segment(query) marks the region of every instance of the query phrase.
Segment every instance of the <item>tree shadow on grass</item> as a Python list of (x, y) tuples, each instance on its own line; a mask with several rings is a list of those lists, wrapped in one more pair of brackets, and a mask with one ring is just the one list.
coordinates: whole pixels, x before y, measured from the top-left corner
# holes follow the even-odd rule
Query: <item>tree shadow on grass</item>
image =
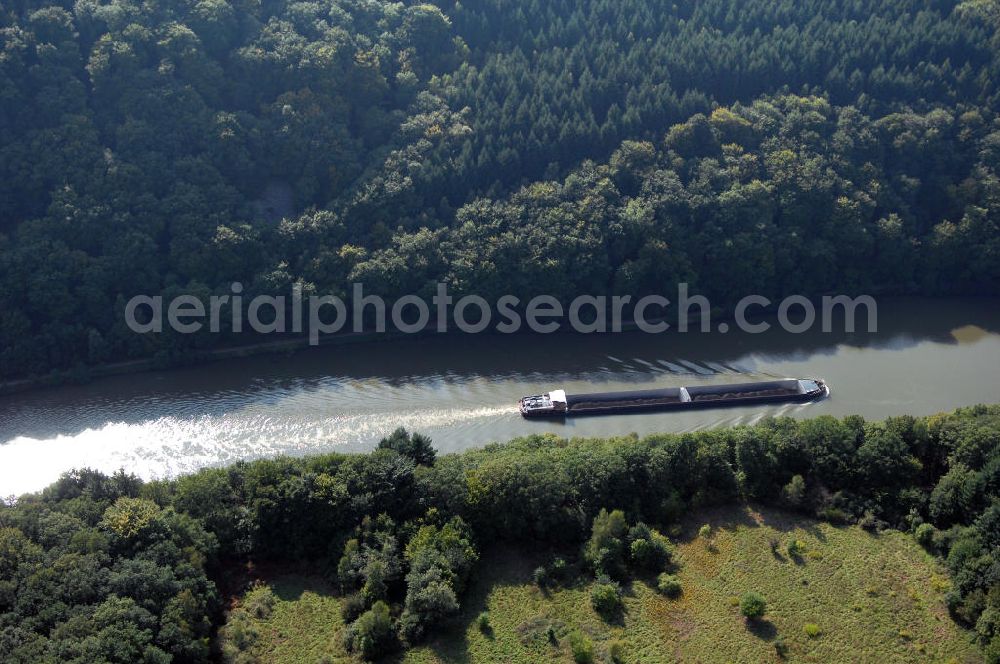
[(800, 527), (808, 533), (818, 541), (826, 544), (827, 539), (825, 534), (821, 528), (819, 527), (821, 522), (816, 522), (815, 519), (809, 519), (809, 522), (805, 523)]
[[(454, 664), (468, 664), (472, 662), (472, 658), (469, 648), (469, 642), (464, 629), (456, 627), (441, 633), (441, 636), (426, 644), (433, 652), (437, 659)], [(403, 653), (399, 653), (399, 656), (390, 661), (399, 662), (403, 660)]]
[(755, 636), (765, 641), (771, 641), (775, 639), (777, 635), (777, 630), (774, 624), (768, 620), (763, 618), (747, 621), (747, 630)]
[(598, 614), (604, 624), (617, 627), (624, 627), (625, 623), (626, 610), (625, 610), (624, 606), (611, 612), (599, 613)]
[(761, 524), (782, 533), (786, 533), (798, 530), (804, 531), (818, 541), (825, 543), (828, 539), (821, 526), (836, 528), (844, 528), (847, 524), (838, 524), (816, 518), (805, 513), (790, 511), (781, 508), (768, 506), (756, 506), (755, 508), (762, 517)]
[(290, 602), (298, 601), (307, 591), (322, 597), (331, 597), (336, 595), (332, 586), (321, 577), (295, 573), (285, 573), (268, 578), (267, 582), (275, 596), (280, 600)]
[(706, 515), (708, 518), (708, 523), (712, 526), (713, 530), (734, 530), (738, 527), (756, 528), (761, 526), (751, 515), (747, 505), (730, 505), (711, 509)]
[(691, 542), (698, 539), (701, 526), (705, 524), (710, 525), (713, 536), (706, 542), (706, 546), (710, 552), (716, 553), (718, 550), (713, 541), (714, 533), (721, 531), (732, 531), (741, 526), (749, 528), (756, 528), (761, 525), (751, 516), (747, 505), (741, 504), (731, 504), (720, 506), (702, 508), (689, 515), (681, 521), (681, 533), (677, 536), (670, 538), (677, 542)]
[[(467, 631), (470, 621), (464, 612), (454, 620), (431, 633), (431, 638), (418, 644), (417, 647), (425, 647), (432, 651), (437, 660), (458, 664), (470, 664), (472, 659)], [(377, 661), (396, 664), (404, 661), (406, 650), (401, 649)], [(493, 638), (492, 627), (487, 638)]]

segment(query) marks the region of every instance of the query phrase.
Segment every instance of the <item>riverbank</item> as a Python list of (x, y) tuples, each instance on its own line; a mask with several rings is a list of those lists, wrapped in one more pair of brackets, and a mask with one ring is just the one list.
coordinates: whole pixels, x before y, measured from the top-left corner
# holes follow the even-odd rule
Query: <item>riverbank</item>
[[(563, 436), (601, 437), (626, 432), (690, 431), (757, 422), (766, 415), (800, 417), (860, 415), (873, 419), (906, 413), (926, 415), (981, 401), (995, 393), (995, 377), (1000, 371), (1000, 300), (987, 307), (975, 300), (938, 305), (930, 316), (924, 301), (900, 301), (880, 307), (880, 332), (790, 334), (778, 329), (759, 335), (731, 333), (649, 335), (639, 332), (596, 335), (559, 334), (533, 337), (502, 335), (441, 335), (295, 350), (168, 370), (106, 377), (86, 385), (68, 385), (0, 397), (0, 494), (40, 489), (71, 467), (90, 466), (110, 473), (124, 466), (146, 478), (168, 477), (206, 467), (283, 454), (302, 455), (333, 451), (362, 452), (400, 425), (429, 434), (443, 451), (456, 451), (531, 433), (550, 432)], [(523, 396), (557, 389), (585, 393), (721, 384), (816, 376), (833, 386), (833, 397), (815, 403), (620, 415), (547, 422), (520, 418), (516, 403)]]

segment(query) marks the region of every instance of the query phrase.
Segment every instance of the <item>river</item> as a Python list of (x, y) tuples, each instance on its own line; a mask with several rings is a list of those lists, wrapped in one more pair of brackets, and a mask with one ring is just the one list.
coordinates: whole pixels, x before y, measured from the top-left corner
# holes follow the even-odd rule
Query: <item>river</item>
[[(0, 496), (40, 489), (71, 468), (90, 467), (109, 472), (122, 468), (146, 478), (171, 476), (203, 467), (272, 455), (367, 450), (398, 425), (430, 435), (442, 453), (532, 433), (553, 432), (566, 437), (678, 432), (755, 422), (767, 415), (813, 416), (859, 414), (871, 419), (906, 413), (924, 415), (997, 399), (1000, 385), (1000, 299), (880, 299), (877, 332), (792, 334), (775, 329), (763, 334), (697, 333), (515, 336), (493, 335), (449, 335), (307, 349), (295, 353), (221, 361), (199, 367), (104, 378), (87, 385), (53, 388), (0, 397)], [(784, 377), (824, 377), (832, 388), (831, 398), (815, 403), (540, 421), (522, 420), (515, 407), (518, 397), (558, 388), (579, 392), (755, 380)]]

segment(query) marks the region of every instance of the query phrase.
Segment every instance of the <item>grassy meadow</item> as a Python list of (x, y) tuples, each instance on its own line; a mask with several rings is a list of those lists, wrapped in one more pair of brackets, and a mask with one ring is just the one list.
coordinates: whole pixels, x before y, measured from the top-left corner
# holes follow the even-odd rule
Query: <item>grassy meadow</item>
[[(588, 576), (569, 586), (543, 590), (532, 583), (532, 570), (550, 559), (550, 554), (502, 548), (484, 552), (476, 582), (466, 595), (462, 620), (427, 643), (393, 658), (403, 663), (573, 661), (572, 642), (585, 651), (589, 643), (594, 662), (611, 661), (612, 651), (624, 662), (781, 662), (774, 644), (782, 642), (789, 662), (912, 662), (969, 663), (982, 661), (968, 634), (948, 617), (942, 597), (949, 587), (945, 571), (907, 535), (895, 532), (874, 535), (855, 526), (839, 527), (768, 509), (730, 507), (696, 513), (675, 537), (682, 594), (674, 600), (657, 593), (653, 580), (638, 580), (625, 587), (625, 613), (608, 623), (591, 608)], [(339, 602), (326, 583), (313, 577), (278, 575), (266, 580), (277, 598), (267, 616), (248, 619), (253, 644), (239, 655), (242, 661), (283, 662), (351, 661), (341, 644)], [(738, 596), (754, 589), (768, 600), (765, 618), (749, 624), (739, 613)], [(712, 531), (708, 539), (697, 534), (706, 522)], [(477, 617), (487, 611), (489, 625), (484, 630)], [(799, 552), (790, 556), (788, 549), (793, 540)]]

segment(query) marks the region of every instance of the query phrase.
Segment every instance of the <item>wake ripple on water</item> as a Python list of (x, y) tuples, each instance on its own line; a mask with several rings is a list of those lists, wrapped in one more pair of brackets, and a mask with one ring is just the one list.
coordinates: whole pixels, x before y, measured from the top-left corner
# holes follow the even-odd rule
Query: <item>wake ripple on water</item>
[(21, 436), (0, 445), (0, 497), (40, 489), (55, 480), (61, 473), (78, 468), (90, 468), (110, 473), (122, 468), (146, 479), (171, 477), (205, 467), (229, 464), (238, 460), (268, 457), (283, 454), (300, 455), (333, 451), (357, 451), (366, 449), (400, 425), (412, 430), (426, 430), (488, 418), (516, 416), (516, 406), (497, 407), (424, 409), (336, 415), (313, 420), (287, 419), (266, 414), (254, 415), (245, 411), (218, 416), (210, 415), (192, 418), (166, 417), (135, 423), (113, 422), (73, 434), (43, 439)]

